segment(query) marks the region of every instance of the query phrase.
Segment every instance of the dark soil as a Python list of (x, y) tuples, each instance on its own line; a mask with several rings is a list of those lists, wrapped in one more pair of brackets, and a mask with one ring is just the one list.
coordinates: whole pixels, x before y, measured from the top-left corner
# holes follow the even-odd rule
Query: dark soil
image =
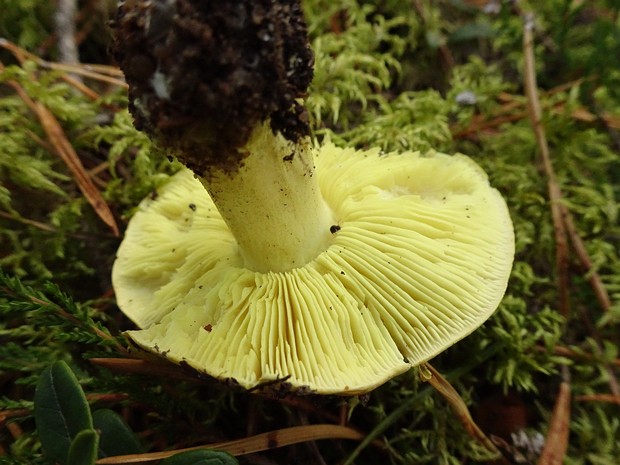
[(199, 174), (205, 175), (213, 168), (234, 171), (245, 154), (237, 149), (245, 145), (254, 126), (269, 118), (273, 129), (280, 132), (292, 142), (309, 133), (305, 110), (295, 99), (304, 97), (312, 78), (313, 58), (299, 1), (243, 0), (232, 1), (210, 0), (127, 0), (120, 7), (115, 24), (116, 35), (114, 54), (125, 74), (129, 87), (130, 108), (138, 128), (147, 132), (162, 145), (172, 150), (179, 159)]

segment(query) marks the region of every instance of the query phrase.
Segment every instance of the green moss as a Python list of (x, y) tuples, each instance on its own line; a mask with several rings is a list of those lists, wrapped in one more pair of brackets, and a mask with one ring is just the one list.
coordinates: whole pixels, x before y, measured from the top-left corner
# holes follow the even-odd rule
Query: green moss
[(384, 102), (381, 92), (389, 88), (400, 68), (399, 58), (404, 51), (406, 44), (399, 32), (400, 28), (410, 26), (403, 17), (387, 18), (377, 12), (373, 6), (358, 6), (353, 2), (329, 2), (328, 6), (322, 2), (308, 5), (308, 10), (314, 11), (317, 16), (311, 16), (309, 27), (314, 39), (311, 44), (315, 55), (315, 68), (314, 77), (307, 101), (307, 106), (314, 119), (315, 128), (324, 124), (347, 128), (352, 122), (365, 114), (366, 110)]
[[(547, 433), (563, 366), (569, 368), (573, 395), (567, 464), (615, 464), (619, 455), (617, 405), (576, 397), (610, 394), (610, 365), (616, 378), (620, 316), (620, 158), (617, 132), (595, 116), (604, 112), (616, 116), (620, 112), (618, 6), (609, 1), (579, 2), (521, 2), (521, 8), (535, 12), (535, 52), (546, 134), (565, 203), (592, 262), (592, 270), (586, 271), (570, 247), (570, 313), (559, 317), (554, 235), (547, 184), (523, 95), (522, 20), (505, 1), (499, 14), (486, 14), (461, 2), (418, 2), (421, 12), (405, 1), (304, 0), (317, 65), (307, 104), (316, 138), (359, 147), (378, 146), (386, 151), (433, 150), (464, 153), (476, 159), (508, 201), (515, 228), (517, 253), (508, 291), (498, 311), (482, 328), (431, 362), (449, 379), (477, 415), (483, 410), (501, 416), (502, 399), (516, 400), (526, 414), (528, 433)], [(137, 431), (151, 431), (147, 443), (170, 447), (203, 442), (214, 437), (238, 438), (251, 426), (264, 431), (307, 421), (321, 423), (340, 405), (339, 398), (317, 399), (308, 412), (299, 414), (299, 408), (193, 382), (172, 380), (164, 376), (130, 376), (95, 368), (83, 359), (85, 354), (116, 356), (120, 330), (131, 327), (111, 301), (109, 277), (118, 242), (79, 191), (70, 171), (51, 149), (40, 122), (7, 82), (14, 81), (54, 114), (122, 227), (139, 202), (179, 167), (132, 126), (124, 90), (86, 79), (102, 97), (91, 101), (63, 80), (63, 75), (29, 63), (7, 66), (0, 74), (0, 265), (6, 274), (0, 286), (0, 410), (29, 408), (37, 375), (52, 359), (72, 360), (88, 393), (128, 393), (112, 406), (126, 409)], [(350, 413), (350, 424), (377, 435), (387, 448), (364, 447), (356, 451), (355, 463), (479, 463), (491, 457), (467, 434), (446, 402), (421, 381), (415, 369), (376, 390)], [(50, 2), (0, 2), (0, 34), (34, 51), (50, 34)], [(16, 418), (25, 433), (16, 440), (0, 428), (0, 443), (9, 453), (8, 463), (43, 463), (34, 428), (27, 415)], [(318, 445), (328, 463), (339, 463), (355, 450), (356, 444), (326, 442)], [(600, 307), (588, 278), (596, 271), (612, 303), (608, 312)], [(290, 461), (285, 452), (271, 451), (269, 456), (281, 463)], [(289, 448), (293, 457), (309, 456), (309, 448)], [(595, 115), (593, 122), (576, 117), (577, 110)], [(543, 92), (580, 78), (561, 92)], [(101, 44), (102, 38), (87, 37), (87, 44)], [(486, 424), (488, 434), (498, 433)]]

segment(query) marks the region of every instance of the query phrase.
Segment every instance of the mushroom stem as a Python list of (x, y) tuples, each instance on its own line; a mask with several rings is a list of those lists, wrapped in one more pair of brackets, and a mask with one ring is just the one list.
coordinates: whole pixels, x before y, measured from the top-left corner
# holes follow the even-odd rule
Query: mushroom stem
[(232, 2), (209, 0), (134, 0), (120, 3), (116, 24), (115, 54), (129, 84), (130, 109), (138, 126), (198, 175), (239, 244), (246, 266), (256, 271), (285, 271), (305, 265), (328, 246), (331, 236), (332, 214), (322, 198), (315, 178), (308, 124), (302, 102), (312, 77), (312, 58), (300, 0), (244, 0)]
[(332, 238), (331, 227), (334, 223), (333, 213), (322, 197), (314, 171), (311, 142), (307, 137), (294, 144), (278, 133), (273, 132), (267, 121), (255, 128), (249, 140), (241, 150), (248, 151), (242, 165), (233, 173), (221, 170), (211, 170), (208, 176), (199, 178), (202, 182), (237, 241), (246, 267), (259, 272), (280, 272), (303, 266), (327, 248)]

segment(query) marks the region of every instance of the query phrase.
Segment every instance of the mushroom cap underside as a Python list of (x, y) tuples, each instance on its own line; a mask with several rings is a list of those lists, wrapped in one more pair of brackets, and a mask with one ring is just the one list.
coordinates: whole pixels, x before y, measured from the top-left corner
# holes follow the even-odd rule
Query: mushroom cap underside
[(405, 153), (385, 155), (377, 149), (362, 152), (327, 144), (316, 149), (315, 164), (321, 192), (338, 221), (329, 247), (305, 266), (284, 272), (257, 273), (244, 267), (237, 244), (202, 185), (189, 170), (181, 170), (159, 189), (157, 196), (145, 199), (132, 219), (117, 255), (112, 278), (119, 306), (141, 329), (127, 332), (138, 345), (217, 378), (232, 381), (247, 389), (281, 380), (292, 389), (304, 392), (352, 395), (367, 392), (408, 369), (431, 358), (474, 331), (495, 311), (506, 289), (514, 254), (514, 234), (506, 204), (475, 162), (463, 155)]

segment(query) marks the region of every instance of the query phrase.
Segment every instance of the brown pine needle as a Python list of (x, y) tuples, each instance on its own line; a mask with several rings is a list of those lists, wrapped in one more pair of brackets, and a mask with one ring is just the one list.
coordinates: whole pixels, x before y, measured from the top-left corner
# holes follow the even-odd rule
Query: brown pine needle
[[(569, 293), (568, 244), (569, 236), (585, 268), (591, 267), (591, 263), (581, 239), (576, 231), (570, 212), (562, 202), (562, 193), (552, 164), (544, 128), (542, 124), (542, 111), (537, 89), (533, 45), (533, 19), (531, 15), (526, 15), (524, 19), (524, 61), (525, 87), (531, 121), (541, 155), (544, 169), (548, 183), (548, 190), (556, 241), (556, 262), (559, 300), (558, 304), (560, 315), (567, 317), (569, 313)], [(603, 286), (602, 282), (596, 273), (592, 272), (590, 279), (591, 284), (602, 308), (606, 310), (610, 308), (609, 296)], [(613, 370), (608, 364), (606, 368), (610, 378), (610, 388), (615, 395), (619, 392), (618, 384)]]
[[(454, 138), (470, 137), (483, 131), (490, 131), (506, 123), (516, 122), (529, 117), (528, 111), (524, 109), (526, 102), (521, 101), (521, 96), (502, 92), (497, 95), (497, 101), (503, 104), (490, 115), (482, 114), (473, 116), (467, 128), (456, 126), (452, 128)], [(571, 111), (570, 115), (574, 120), (586, 123), (594, 123), (600, 120), (611, 129), (620, 129), (620, 115), (615, 115), (609, 112), (604, 112), (599, 115), (594, 114), (583, 107), (576, 107)], [(552, 96), (583, 84), (586, 79), (580, 78), (555, 87), (541, 93), (546, 97)], [(544, 110), (554, 114), (566, 114), (566, 104), (562, 102), (551, 103), (546, 102), (541, 106)]]
[[(576, 360), (585, 361), (595, 361), (596, 357), (591, 353), (581, 352), (562, 346), (555, 346), (552, 350), (552, 354)], [(620, 359), (616, 358), (616, 359), (610, 361), (609, 364), (611, 366), (615, 366), (620, 367)], [(536, 350), (542, 352), (546, 352), (550, 349), (541, 345), (537, 345)]]
[(545, 445), (538, 460), (537, 465), (563, 465), (568, 445), (570, 414), (571, 390), (569, 381), (563, 381), (560, 385), (559, 391), (554, 408), (548, 433), (545, 441)]
[(119, 236), (120, 233), (112, 212), (84, 167), (75, 150), (67, 138), (61, 125), (52, 113), (41, 103), (33, 100), (17, 82), (9, 81), (8, 83), (16, 92), (19, 96), (35, 114), (39, 120), (54, 150), (67, 166), (72, 173), (75, 180), (79, 188), (102, 221), (109, 226), (115, 236)]
[(6, 410), (0, 411), (0, 426), (4, 426), (8, 420), (15, 418), (25, 417), (31, 415), (32, 409), (8, 409)]
[(6, 39), (0, 38), (0, 48), (4, 48), (12, 53), (19, 63), (23, 64), (26, 61), (31, 61), (37, 64), (40, 68), (61, 71), (106, 83), (123, 88), (129, 87), (124, 80), (122, 71), (116, 67), (107, 65), (91, 64), (81, 64), (83, 63), (70, 64), (50, 62), (42, 59), (36, 55), (31, 53)]
[(57, 153), (65, 163), (73, 174), (75, 181), (82, 192), (103, 222), (109, 226), (115, 236), (119, 236), (119, 230), (112, 213), (104, 199), (92, 180), (88, 175), (82, 163), (70, 142), (67, 139), (61, 126), (52, 113), (39, 102), (34, 102), (34, 108), (39, 119), (48, 137), (55, 148)]
[(590, 395), (583, 395), (575, 397), (575, 401), (582, 402), (597, 402), (610, 403), (620, 405), (620, 396), (612, 394), (594, 394)]
[(430, 376), (426, 380), (440, 393), (453, 409), (462, 424), (469, 435), (489, 450), (497, 454), (500, 453), (495, 445), (478, 426), (474, 421), (465, 403), (459, 394), (453, 386), (433, 367), (427, 363), (424, 365), (430, 372)]
[(562, 204), (560, 207), (569, 238), (585, 272), (588, 276), (589, 281), (601, 308), (607, 313), (611, 307), (611, 300), (607, 291), (599, 274), (594, 270), (592, 261), (587, 251), (586, 247), (577, 230), (571, 214), (566, 205)]
[(183, 452), (207, 449), (225, 451), (233, 455), (244, 455), (309, 441), (328, 439), (342, 439), (361, 440), (365, 436), (357, 430), (345, 426), (326, 424), (319, 425), (299, 426), (276, 430), (237, 440), (222, 442), (176, 450), (150, 453), (110, 457), (98, 460), (95, 464), (100, 465), (112, 464), (117, 465), (122, 464), (145, 463), (164, 459), (179, 453)]
[(533, 20), (532, 16), (526, 16), (524, 23), (524, 37), (523, 41), (525, 86), (529, 114), (542, 159), (544, 171), (548, 181), (548, 191), (555, 234), (556, 248), (556, 262), (559, 300), (558, 304), (560, 314), (566, 318), (569, 313), (569, 286), (568, 263), (568, 241), (561, 208), (562, 200), (562, 195), (551, 160), (550, 153), (542, 120), (542, 110), (538, 94), (533, 46)]

